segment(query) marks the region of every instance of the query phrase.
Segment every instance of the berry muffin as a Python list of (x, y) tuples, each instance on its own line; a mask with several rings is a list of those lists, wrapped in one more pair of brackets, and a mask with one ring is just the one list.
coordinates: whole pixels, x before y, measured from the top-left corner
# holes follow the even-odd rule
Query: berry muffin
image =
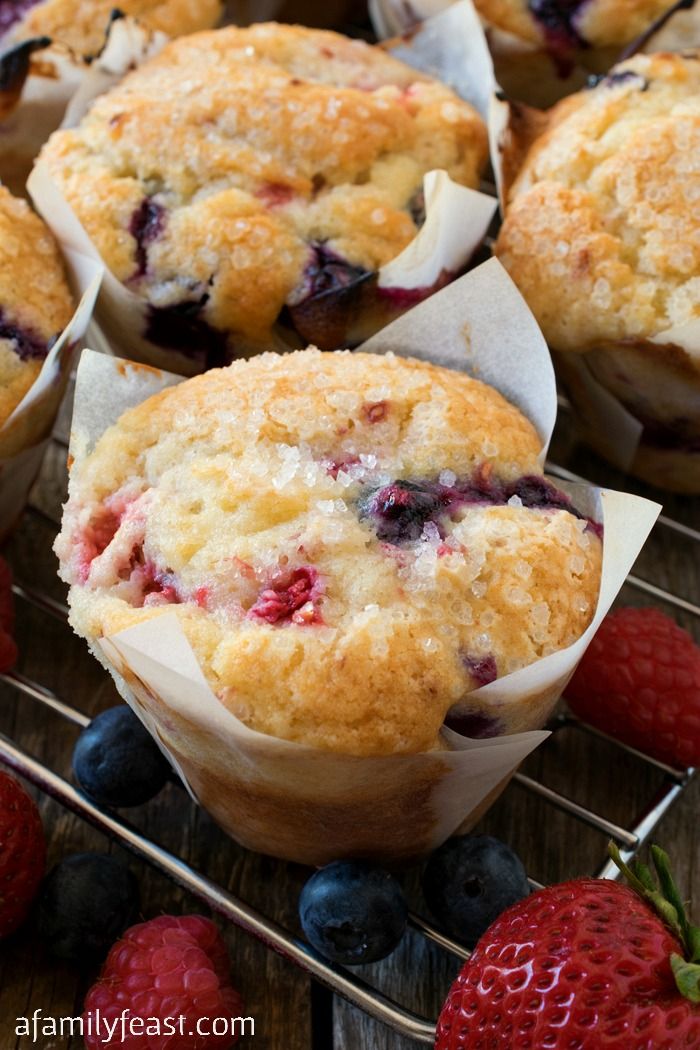
[[(103, 47), (107, 27), (115, 5), (111, 0), (16, 0), (0, 6), (0, 48), (34, 38), (45, 37), (67, 46), (80, 55), (94, 55)], [(120, 0), (118, 7), (123, 14), (135, 17), (151, 28), (162, 31), (173, 38), (215, 25), (221, 16), (223, 7), (221, 0)]]
[(591, 88), (562, 102), (550, 112), (545, 128), (528, 151), (508, 195), (505, 219), (495, 250), (532, 309), (551, 347), (560, 353), (560, 363), (574, 398), (585, 395), (575, 378), (581, 364), (645, 427), (635, 470), (651, 481), (681, 490), (700, 491), (700, 364), (698, 359), (700, 314), (700, 65), (698, 53), (640, 55), (620, 65)]
[[(258, 24), (246, 29), (231, 27), (176, 40), (96, 102), (78, 127), (54, 133), (41, 156), (112, 273), (133, 293), (143, 308), (136, 337), (171, 354), (154, 360), (178, 372), (200, 371), (278, 344), (281, 332), (287, 345), (314, 343), (324, 349), (353, 345), (433, 289), (405, 291), (378, 287), (377, 272), (410, 244), (422, 220), (422, 179), (429, 170), (442, 167), (458, 183), (475, 186), (487, 154), (485, 126), (476, 111), (446, 88), (367, 44), (329, 32), (272, 24)], [(442, 273), (438, 285), (455, 275)]]
[(600, 528), (578, 512), (567, 496), (542, 477), (539, 465), (540, 440), (533, 426), (496, 391), (473, 378), (410, 359), (308, 350), (285, 355), (265, 354), (171, 387), (123, 414), (72, 471), (69, 498), (56, 548), (70, 593), (72, 627), (92, 643), (130, 626), (175, 612), (211, 688), (225, 708), (254, 731), (338, 754), (360, 756), (408, 755), (439, 748), (440, 727), (458, 709), (453, 728), (471, 737), (494, 736), (534, 728), (546, 717), (536, 696), (496, 709), (473, 691), (576, 641), (595, 613), (601, 567)]
[(560, 55), (586, 48), (616, 47), (620, 48), (634, 40), (673, 6), (673, 0), (562, 0), (475, 0), (475, 6), (489, 23), (523, 41), (540, 46)]
[(49, 348), (70, 320), (74, 308), (58, 250), (51, 233), (25, 202), (14, 198), (6, 188), (0, 186), (0, 429), (37, 378)]

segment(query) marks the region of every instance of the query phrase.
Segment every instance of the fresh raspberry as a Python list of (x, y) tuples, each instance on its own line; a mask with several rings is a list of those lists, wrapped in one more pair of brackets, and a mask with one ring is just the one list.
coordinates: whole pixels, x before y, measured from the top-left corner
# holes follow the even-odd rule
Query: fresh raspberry
[(577, 715), (611, 736), (653, 757), (677, 767), (700, 765), (700, 650), (689, 634), (658, 609), (625, 607), (606, 616), (566, 690), (566, 699)]
[(0, 772), (0, 939), (14, 932), (24, 921), (41, 882), (45, 870), (46, 850), (42, 821), (36, 804), (16, 780), (4, 772)]
[(13, 637), (14, 623), (14, 606), (12, 592), (12, 578), (10, 569), (4, 559), (0, 556), (0, 672), (8, 671), (15, 663), (18, 655), (16, 644)]
[(680, 960), (685, 948), (644, 900), (626, 886), (606, 880), (579, 879), (546, 888), (525, 898), (503, 912), (484, 934), (452, 986), (437, 1025), (435, 1050), (692, 1050), (700, 1047), (700, 1006), (684, 997), (674, 979), (671, 958)]
[[(230, 983), (230, 963), (223, 939), (213, 922), (197, 915), (181, 916), (163, 916), (132, 927), (112, 947), (97, 982), (87, 994), (83, 1016), (86, 1050), (228, 1050), (237, 1041), (238, 1032), (232, 1033), (230, 1021), (228, 1035), (196, 1035), (197, 1020), (205, 1019), (209, 1031), (215, 1018), (230, 1019), (242, 1016), (243, 1001)], [(110, 1039), (107, 1031), (126, 1009), (133, 1018), (153, 1019), (184, 1018), (181, 1032), (169, 1033), (161, 1022), (159, 1034), (154, 1021), (141, 1032), (127, 1028), (125, 1041), (119, 1025)], [(95, 1030), (99, 1017), (100, 1029)]]

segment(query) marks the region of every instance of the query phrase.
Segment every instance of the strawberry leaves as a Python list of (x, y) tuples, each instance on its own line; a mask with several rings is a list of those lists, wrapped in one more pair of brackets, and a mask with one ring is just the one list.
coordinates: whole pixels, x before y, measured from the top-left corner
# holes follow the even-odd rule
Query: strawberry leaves
[(656, 911), (683, 946), (685, 956), (673, 952), (670, 956), (670, 963), (677, 988), (684, 997), (693, 1003), (700, 1004), (700, 928), (690, 922), (670, 869), (670, 858), (659, 846), (651, 845), (651, 853), (656, 879), (647, 865), (637, 859), (631, 867), (623, 861), (617, 846), (611, 842), (608, 847), (609, 855), (625, 877), (632, 888)]

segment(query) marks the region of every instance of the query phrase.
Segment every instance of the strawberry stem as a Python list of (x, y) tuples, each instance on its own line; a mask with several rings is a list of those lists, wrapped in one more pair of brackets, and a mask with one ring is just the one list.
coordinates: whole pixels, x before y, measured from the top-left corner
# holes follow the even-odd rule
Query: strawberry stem
[(609, 842), (608, 854), (625, 877), (633, 890), (655, 910), (679, 941), (684, 951), (684, 956), (673, 952), (670, 957), (670, 963), (676, 984), (681, 994), (693, 1003), (700, 1003), (700, 927), (692, 925), (686, 913), (685, 907), (670, 870), (670, 861), (668, 855), (659, 846), (651, 845), (651, 855), (656, 874), (656, 880), (648, 867), (640, 861), (636, 861), (633, 868), (624, 862), (615, 843)]

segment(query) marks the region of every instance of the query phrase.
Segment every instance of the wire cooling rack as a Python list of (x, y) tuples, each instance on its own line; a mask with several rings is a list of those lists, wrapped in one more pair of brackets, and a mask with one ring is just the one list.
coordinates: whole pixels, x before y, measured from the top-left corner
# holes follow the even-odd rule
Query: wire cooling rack
[[(209, 908), (254, 937), (338, 995), (403, 1036), (426, 1045), (434, 1044), (435, 1020), (410, 1011), (349, 970), (330, 963), (285, 928), (255, 910), (173, 854), (156, 844), (113, 812), (99, 809), (71, 784), (31, 756), (0, 733), (0, 761), (69, 810), (140, 857), (205, 903)], [(566, 728), (605, 739), (622, 751), (629, 752), (664, 775), (661, 787), (630, 827), (622, 826), (523, 773), (515, 773), (515, 782), (550, 805), (617, 842), (623, 858), (628, 862), (648, 839), (653, 830), (692, 779), (694, 769), (677, 770), (618, 743), (568, 714), (559, 715), (549, 727), (556, 733)], [(15, 672), (0, 674), (0, 680), (29, 701), (33, 701), (82, 729), (91, 719), (43, 685)], [(66, 624), (67, 607), (26, 583), (16, 581), (13, 588), (17, 599)], [(700, 607), (638, 576), (629, 575), (626, 583), (640, 592), (700, 619)], [(470, 953), (413, 912), (408, 920), (413, 929), (462, 961)], [(694, 543), (700, 543), (700, 531), (661, 514), (655, 528), (669, 530)], [(547, 463), (548, 473), (573, 482), (587, 480), (556, 464)], [(600, 878), (617, 878), (617, 868), (607, 859), (595, 874)], [(56, 531), (59, 523), (32, 505), (27, 512), (39, 516)], [(541, 885), (531, 878), (533, 888)]]

